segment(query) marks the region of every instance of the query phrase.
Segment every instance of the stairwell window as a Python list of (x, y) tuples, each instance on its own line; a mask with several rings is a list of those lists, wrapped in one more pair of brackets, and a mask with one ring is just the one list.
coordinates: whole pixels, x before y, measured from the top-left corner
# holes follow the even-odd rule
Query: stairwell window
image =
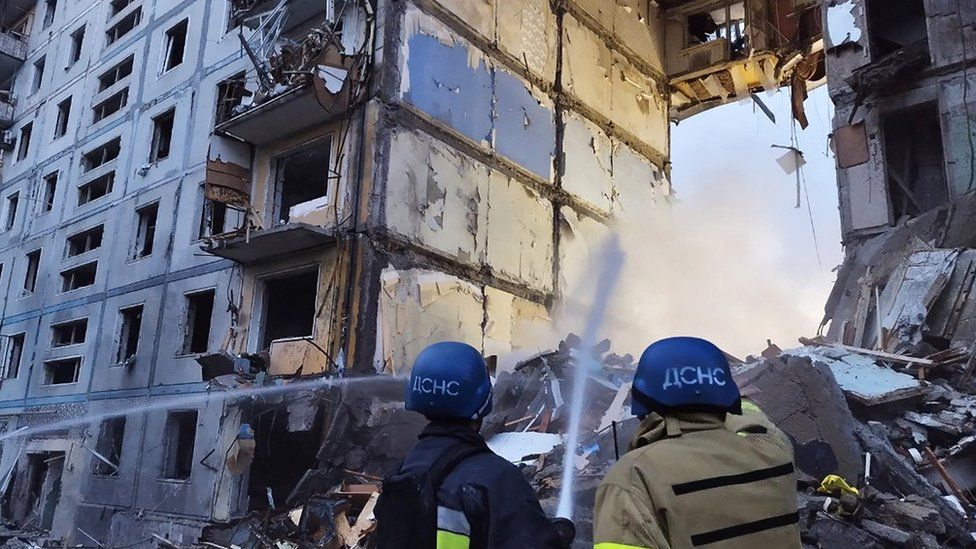
[(71, 38), (71, 46), (69, 54), (68, 63), (69, 67), (80, 60), (83, 49), (86, 27), (82, 26), (74, 31), (70, 36)]
[(26, 255), (27, 265), (25, 276), (24, 289), (25, 293), (33, 293), (35, 290), (39, 271), (39, 267), (41, 256), (41, 250), (36, 250)]
[(44, 385), (55, 385), (76, 383), (79, 378), (81, 358), (79, 357), (65, 359), (48, 361), (44, 363), (45, 376)]
[(157, 162), (166, 158), (170, 155), (171, 145), (175, 116), (175, 109), (171, 109), (153, 118), (153, 134), (149, 162)]
[(84, 318), (58, 324), (52, 326), (52, 347), (60, 347), (74, 345), (84, 343), (86, 339), (88, 323), (88, 319)]
[(116, 173), (112, 171), (105, 174), (79, 186), (78, 189), (78, 205), (81, 206), (103, 197), (112, 192)]
[(59, 176), (59, 172), (55, 171), (44, 176), (43, 181), (43, 195), (41, 205), (41, 213), (52, 211), (56, 194)]
[(61, 272), (62, 285), (61, 292), (67, 292), (87, 287), (93, 285), (95, 282), (97, 271), (97, 261), (93, 261)]
[(154, 203), (137, 210), (137, 230), (135, 246), (133, 252), (132, 259), (138, 259), (152, 255), (158, 214), (158, 203)]
[(38, 92), (41, 87), (46, 63), (46, 57), (42, 57), (33, 63), (33, 76), (31, 86), (31, 94)]
[(131, 74), (133, 70), (134, 56), (131, 55), (124, 60), (103, 73), (98, 77), (99, 83), (99, 92), (102, 92)]
[(121, 137), (118, 137), (92, 149), (84, 154), (82, 158), (82, 167), (84, 172), (88, 172), (117, 158), (121, 149)]
[(54, 138), (56, 139), (62, 137), (67, 133), (71, 110), (72, 101), (72, 97), (69, 96), (57, 105), (57, 116), (54, 133)]
[(110, 9), (109, 18), (114, 17), (131, 4), (133, 0), (112, 0), (110, 3)]
[(99, 103), (93, 107), (93, 123), (96, 123), (120, 111), (127, 105), (128, 95), (128, 88), (124, 88)]
[(139, 7), (123, 18), (106, 31), (107, 45), (113, 44), (137, 27), (141, 21), (142, 9)]
[(65, 257), (69, 258), (97, 249), (101, 247), (104, 230), (104, 225), (99, 225), (89, 229), (78, 233), (68, 237), (66, 243)]
[(32, 122), (24, 125), (20, 130), (20, 136), (18, 142), (17, 157), (17, 161), (25, 159), (28, 155), (33, 126)]
[(183, 63), (186, 43), (188, 24), (188, 20), (184, 19), (165, 32), (165, 44), (163, 64), (161, 73), (165, 73)]

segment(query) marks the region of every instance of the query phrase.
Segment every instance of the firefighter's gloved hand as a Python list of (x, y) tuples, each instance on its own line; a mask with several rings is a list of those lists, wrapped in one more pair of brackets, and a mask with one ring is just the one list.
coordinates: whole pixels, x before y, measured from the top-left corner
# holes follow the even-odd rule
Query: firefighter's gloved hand
[(560, 547), (567, 549), (570, 549), (575, 538), (576, 532), (575, 524), (569, 519), (562, 517), (556, 517), (551, 521), (559, 539)]

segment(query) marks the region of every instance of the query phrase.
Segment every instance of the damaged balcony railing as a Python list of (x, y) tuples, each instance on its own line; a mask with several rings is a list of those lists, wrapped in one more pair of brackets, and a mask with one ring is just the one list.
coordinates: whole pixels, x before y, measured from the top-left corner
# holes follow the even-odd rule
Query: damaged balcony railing
[[(311, 3), (306, 1), (248, 2), (240, 0), (235, 5), (245, 22), (240, 35), (242, 46), (254, 65), (258, 76), (257, 89), (240, 95), (241, 103), (230, 111), (236, 115), (216, 126), (217, 133), (261, 146), (302, 130), (329, 122), (356, 105), (365, 93), (371, 59), (373, 16), (369, 3), (362, 0), (347, 0)], [(304, 27), (318, 16), (323, 22), (300, 37), (290, 37), (286, 33), (293, 28), (296, 20), (301, 20)], [(244, 28), (254, 28), (249, 38), (245, 38)]]

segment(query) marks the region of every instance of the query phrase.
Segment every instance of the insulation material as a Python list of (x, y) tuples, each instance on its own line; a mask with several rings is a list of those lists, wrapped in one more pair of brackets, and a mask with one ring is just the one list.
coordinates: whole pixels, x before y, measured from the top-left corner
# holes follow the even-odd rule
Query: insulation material
[(857, 24), (856, 18), (854, 14), (854, 10), (858, 4), (852, 0), (845, 3), (828, 6), (827, 11), (826, 20), (827, 26), (826, 33), (831, 47), (836, 47), (847, 43), (858, 42), (861, 36), (861, 31)]
[(850, 222), (849, 230), (858, 230), (882, 226), (889, 223), (889, 207), (886, 184), (882, 178), (883, 171), (873, 170), (870, 162), (846, 169), (843, 174), (847, 182), (846, 188), (848, 193), (846, 206)]
[(553, 288), (552, 272), (553, 250), (552, 220), (554, 216), (551, 203), (520, 183), (498, 172), (492, 172), (488, 203), (487, 252), (488, 262), (496, 273), (540, 290), (549, 291)]
[(564, 171), (561, 182), (563, 190), (586, 202), (605, 213), (609, 213), (612, 189), (611, 184), (612, 165), (611, 160), (612, 147), (610, 138), (596, 125), (571, 111), (565, 111), (564, 116), (565, 126), (563, 140), (563, 148), (565, 155)]
[(306, 337), (292, 338), (273, 340), (270, 347), (270, 366), (268, 372), (272, 375), (292, 375), (296, 374), (307, 375), (320, 374), (329, 371), (328, 359), (323, 351)]
[(623, 144), (616, 144), (613, 151), (613, 216), (623, 220), (637, 222), (650, 211), (657, 211), (651, 207), (658, 200), (668, 193), (667, 186), (663, 184), (663, 175), (647, 160)]
[(289, 221), (327, 227), (335, 225), (335, 213), (330, 204), (330, 197), (328, 195), (297, 204), (289, 209)]
[(388, 266), (381, 274), (382, 289), (380, 295), (381, 329), (385, 372), (402, 373), (408, 371), (414, 359), (424, 347), (435, 341), (452, 340), (464, 342), (480, 348), (482, 341), (482, 324), (484, 316), (484, 296), (480, 288), (451, 275), (437, 271), (414, 269), (400, 271)]
[(476, 142), (487, 143), (491, 137), (492, 74), (484, 59), (472, 54), (476, 49), (453, 37), (446, 30), (434, 28), (436, 24), (411, 13), (407, 20), (408, 36), (403, 52), (405, 60), (402, 87), (403, 98), (432, 117), (448, 125)]
[(552, 178), (552, 163), (555, 147), (555, 125), (553, 107), (550, 100), (540, 92), (533, 94), (528, 84), (507, 71), (499, 69), (495, 72), (494, 106), (495, 110), (494, 131), (495, 150), (548, 181)]
[[(486, 287), (484, 292), (486, 301), (487, 322), (484, 335), (484, 352), (486, 356), (499, 355), (498, 371), (509, 371), (516, 365), (511, 352), (520, 350), (533, 348), (539, 339), (537, 335), (545, 333), (552, 325), (545, 306), (516, 296), (493, 287)], [(507, 358), (513, 362), (506, 362)]]
[(625, 44), (644, 61), (664, 73), (663, 39), (664, 33), (663, 24), (657, 13), (657, 7), (644, 0), (614, 0), (602, 2), (613, 6), (608, 8), (613, 10), (613, 32), (621, 43)]
[(447, 254), (463, 263), (478, 265), (484, 259), (486, 231), (480, 222), (488, 208), (487, 189), (489, 174), (486, 167), (429, 136), (408, 130), (397, 130), (391, 138), (390, 164), (388, 177), (386, 209), (387, 223), (390, 229), (424, 246)]
[(611, 51), (595, 33), (585, 27), (571, 15), (565, 15), (564, 20), (564, 31), (563, 72), (564, 88), (589, 107), (609, 118), (612, 116), (611, 104), (610, 81), (613, 58)]
[[(490, 41), (495, 41), (495, 0), (434, 0), (447, 10), (451, 12), (481, 35)], [(502, 0), (502, 5), (513, 0)]]
[(555, 77), (556, 46), (557, 42), (555, 16), (550, 9), (548, 0), (505, 0), (497, 4), (497, 20), (504, 22), (497, 30), (499, 48), (524, 64), (529, 72), (549, 82), (553, 81)]
[(570, 208), (564, 207), (560, 209), (561, 223), (559, 255), (560, 266), (559, 270), (560, 280), (560, 288), (565, 295), (569, 295), (581, 288), (585, 287), (585, 282), (592, 279), (590, 259), (592, 254), (597, 251), (597, 247), (604, 243), (611, 230), (608, 226), (594, 219), (580, 215)]
[(654, 81), (640, 72), (620, 54), (615, 54), (611, 80), (612, 94), (610, 119), (656, 150), (664, 152), (668, 150), (668, 118), (667, 107)]

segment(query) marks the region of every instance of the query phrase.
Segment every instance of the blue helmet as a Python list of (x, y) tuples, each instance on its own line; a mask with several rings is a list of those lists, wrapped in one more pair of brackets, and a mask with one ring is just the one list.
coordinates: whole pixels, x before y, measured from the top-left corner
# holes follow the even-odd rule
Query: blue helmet
[(487, 364), (481, 353), (468, 344), (457, 342), (441, 342), (430, 345), (419, 354), (412, 369), (405, 402), (405, 409), (421, 413), (430, 418), (481, 419), (492, 410), (492, 389)]
[(723, 352), (713, 344), (705, 340), (692, 337), (674, 337), (661, 340), (647, 347), (639, 361), (632, 388), (632, 413), (640, 418), (652, 412), (665, 413), (674, 410), (727, 412), (741, 415), (741, 396), (736, 383), (732, 377), (728, 361)]

